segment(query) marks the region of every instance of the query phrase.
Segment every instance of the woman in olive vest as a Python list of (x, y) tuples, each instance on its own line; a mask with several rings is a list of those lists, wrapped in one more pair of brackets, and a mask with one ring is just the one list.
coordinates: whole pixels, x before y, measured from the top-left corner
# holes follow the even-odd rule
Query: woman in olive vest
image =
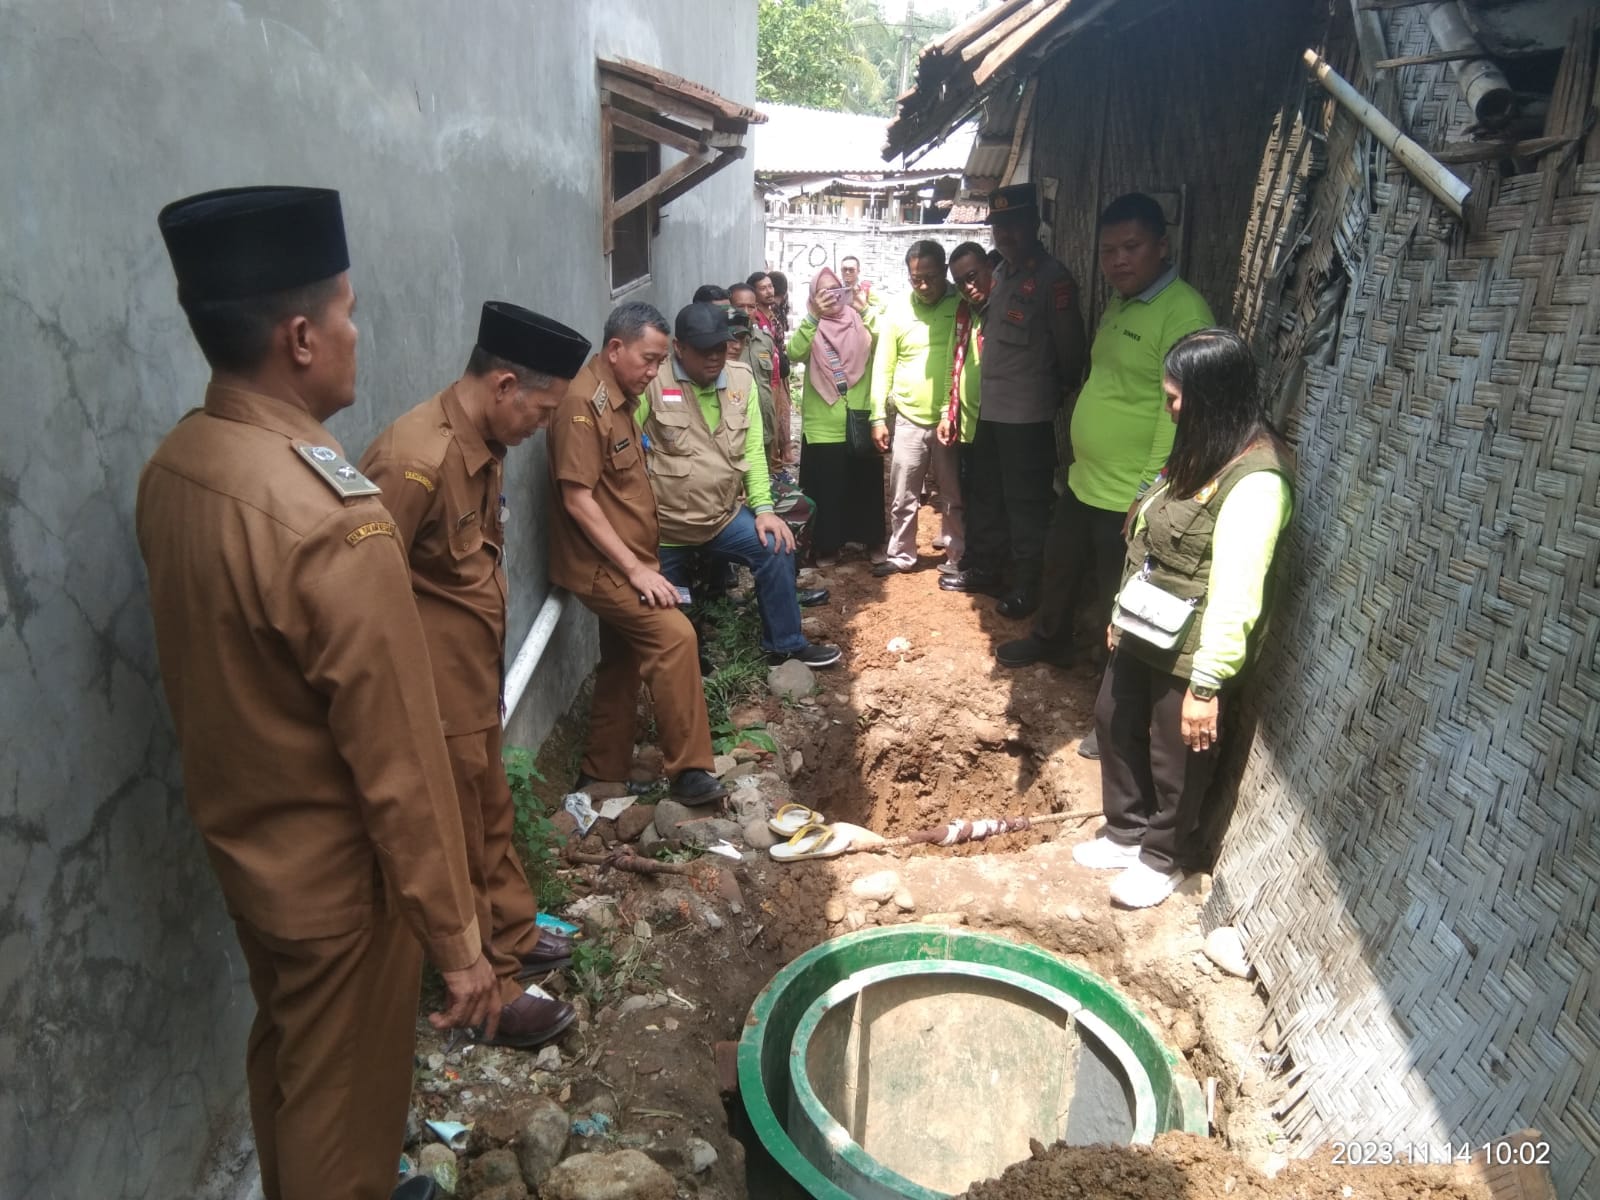
[(1159, 904), (1175, 889), (1198, 851), (1194, 838), (1234, 685), (1253, 659), (1271, 603), (1277, 542), (1292, 513), (1293, 455), (1267, 419), (1259, 393), (1255, 361), (1243, 340), (1231, 330), (1212, 328), (1191, 334), (1176, 343), (1165, 358), (1163, 386), (1177, 431), (1166, 468), (1131, 510), (1123, 581), (1107, 637), (1112, 653), (1095, 707), (1106, 825), (1097, 837), (1074, 848), (1074, 860), (1087, 867), (1120, 871), (1109, 888), (1114, 902), (1138, 909)]

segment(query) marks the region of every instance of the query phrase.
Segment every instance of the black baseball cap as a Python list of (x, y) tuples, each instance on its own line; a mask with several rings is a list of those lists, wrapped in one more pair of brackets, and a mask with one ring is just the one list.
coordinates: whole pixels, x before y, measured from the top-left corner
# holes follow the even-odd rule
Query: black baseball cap
[(674, 335), (677, 340), (699, 350), (712, 350), (737, 335), (730, 318), (730, 310), (708, 302), (689, 304), (678, 312), (675, 323)]

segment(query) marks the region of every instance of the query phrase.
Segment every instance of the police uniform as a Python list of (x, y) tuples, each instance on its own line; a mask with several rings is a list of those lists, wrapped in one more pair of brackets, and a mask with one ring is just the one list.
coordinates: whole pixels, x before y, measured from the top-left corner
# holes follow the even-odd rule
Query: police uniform
[(751, 325), (748, 338), (744, 338), (738, 360), (751, 371), (753, 378), (763, 423), (763, 436), (766, 456), (769, 462), (779, 462), (777, 421), (775, 408), (773, 381), (778, 361), (777, 351), (771, 334), (761, 327)]
[[(189, 413), (161, 443), (141, 474), (135, 518), (147, 571), (160, 667), (182, 754), (185, 797), (233, 919), (258, 1008), (246, 1051), (249, 1096), (265, 1195), (271, 1200), (387, 1198), (394, 1183), (410, 1091), (422, 943), (441, 970), (467, 969), (481, 953), (457, 809), (410, 579), (391, 515), (319, 421), (287, 400), (212, 383), (201, 409)], [(185, 301), (241, 299), (337, 276), (348, 267), (337, 193), (306, 189), (243, 189), (182, 200), (162, 211), (161, 222)]]
[(619, 567), (604, 556), (564, 507), (561, 485), (573, 482), (589, 489), (610, 527), (639, 562), (656, 571), (659, 533), (656, 505), (633, 415), (635, 402), (624, 393), (603, 357), (596, 355), (577, 375), (553, 418), (547, 439), (551, 481), (549, 570), (552, 581), (570, 591), (600, 619), (600, 662), (596, 671), (590, 729), (581, 771), (593, 780), (625, 780), (631, 768), (638, 688), (641, 676), (649, 690), (667, 773), (673, 777), (686, 770), (709, 770), (712, 765), (711, 739), (693, 628), (680, 610), (644, 604)]
[[(1053, 481), (1056, 464), (1054, 420), (1066, 393), (1080, 381), (1085, 360), (1085, 341), (1077, 285), (1066, 267), (1037, 246), (1025, 261), (997, 266), (984, 314), (979, 419), (973, 442), (973, 495), (968, 502), (968, 550), (961, 567), (980, 574), (999, 575), (1008, 546), (1012, 593), (1000, 610), (1008, 616), (1023, 616), (1037, 605), (1045, 539), (1055, 501)], [(991, 220), (1012, 212), (1038, 212), (1033, 184), (998, 189), (990, 198)]]

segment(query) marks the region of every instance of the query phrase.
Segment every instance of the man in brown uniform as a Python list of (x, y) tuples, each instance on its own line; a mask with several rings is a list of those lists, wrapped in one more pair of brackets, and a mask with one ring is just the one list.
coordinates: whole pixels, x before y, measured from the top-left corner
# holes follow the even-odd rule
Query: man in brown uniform
[(488, 302), (482, 308), (478, 336), (461, 379), (404, 415), (380, 435), (361, 460), (361, 469), (380, 486), (410, 564), (459, 802), (480, 935), (502, 989), (497, 1044), (529, 1049), (561, 1033), (575, 1018), (571, 1005), (524, 991), (519, 981), (571, 957), (566, 940), (538, 930), (537, 907), (513, 843), (514, 811), (501, 754), (501, 707), (506, 619), (503, 470), (504, 452), (544, 427), (590, 349), (589, 341), (575, 331), (512, 303)]
[(708, 803), (727, 794), (709, 770), (713, 754), (694, 631), (679, 607), (678, 592), (659, 570), (657, 509), (633, 415), (639, 399), (670, 352), (669, 327), (664, 317), (648, 303), (628, 303), (615, 309), (606, 322), (602, 347), (577, 376), (557, 410), (547, 439), (553, 492), (550, 513), (550, 575), (600, 618), (600, 661), (596, 674), (589, 736), (578, 783), (627, 780), (630, 766), (640, 674), (650, 691), (673, 797), (688, 804)]
[(437, 1028), (484, 1024), (492, 1035), (499, 1013), (494, 975), (481, 953), (457, 808), (421, 628), (392, 517), (320, 422), (354, 401), (356, 333), (339, 194), (319, 189), (255, 188), (209, 193), (168, 205), (159, 221), (179, 282), (179, 300), (213, 372), (203, 409), (190, 412), (160, 445), (140, 478), (136, 527), (147, 568), (161, 672), (182, 752), (186, 799), (233, 917), (258, 1009), (246, 1052), (250, 1099), (264, 1192), (268, 1200), (382, 1200), (393, 1188), (409, 1098), (422, 943), (444, 977), (451, 1005), (429, 1018)]

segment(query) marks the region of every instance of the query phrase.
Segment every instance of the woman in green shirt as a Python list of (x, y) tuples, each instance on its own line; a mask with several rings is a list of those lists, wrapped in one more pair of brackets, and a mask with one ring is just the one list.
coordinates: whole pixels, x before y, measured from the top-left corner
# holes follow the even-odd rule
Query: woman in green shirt
[(791, 360), (805, 364), (802, 410), (801, 490), (813, 501), (812, 545), (816, 562), (830, 565), (847, 541), (880, 551), (886, 539), (882, 457), (853, 455), (846, 443), (846, 411), (869, 409), (868, 382), (879, 307), (862, 300), (859, 310), (845, 299), (849, 292), (831, 269), (824, 267), (812, 282), (807, 315), (795, 330), (786, 347)]
[(1133, 509), (1123, 580), (1107, 636), (1112, 651), (1095, 709), (1106, 825), (1097, 837), (1074, 848), (1074, 861), (1091, 868), (1120, 870), (1110, 889), (1113, 901), (1136, 909), (1160, 904), (1177, 886), (1202, 849), (1194, 840), (1217, 755), (1221, 719), (1238, 679), (1254, 658), (1262, 624), (1271, 608), (1277, 542), (1292, 513), (1293, 454), (1271, 425), (1262, 405), (1253, 355), (1237, 333), (1212, 327), (1179, 339), (1165, 357), (1163, 387), (1176, 431), (1166, 467)]

